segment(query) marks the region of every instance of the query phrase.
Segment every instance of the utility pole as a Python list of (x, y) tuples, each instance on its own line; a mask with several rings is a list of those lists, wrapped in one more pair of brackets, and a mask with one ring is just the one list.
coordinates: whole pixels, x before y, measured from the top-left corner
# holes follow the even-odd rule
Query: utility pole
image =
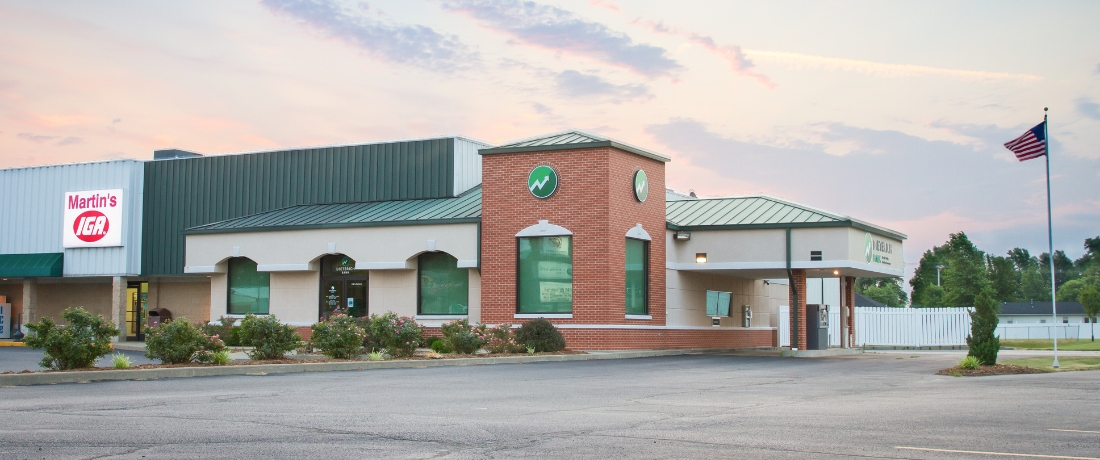
[(940, 277), (941, 269), (945, 267), (942, 265), (936, 265), (937, 273), (937, 286), (941, 286), (940, 279)]

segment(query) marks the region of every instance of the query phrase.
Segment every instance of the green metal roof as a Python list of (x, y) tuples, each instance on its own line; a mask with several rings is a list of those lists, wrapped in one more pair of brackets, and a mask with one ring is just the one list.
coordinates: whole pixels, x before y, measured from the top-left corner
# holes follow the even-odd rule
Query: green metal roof
[(332, 204), (299, 205), (190, 228), (184, 233), (191, 234), (220, 233), (327, 228), (405, 225), (471, 222), (480, 222), (481, 208), (481, 187), (478, 186), (454, 198), (382, 201)]
[(667, 162), (671, 161), (670, 157), (645, 149), (596, 134), (580, 130), (573, 129), (564, 131), (517, 140), (497, 147), (479, 150), (480, 154), (485, 155), (511, 153), (519, 153), (604, 147), (612, 147), (662, 162)]
[(0, 254), (0, 277), (11, 278), (36, 277), (63, 277), (63, 267), (64, 253), (33, 253), (31, 254)]
[(899, 239), (906, 239), (905, 235), (891, 230), (869, 224), (846, 216), (768, 196), (754, 196), (719, 198), (687, 199), (666, 202), (666, 213), (667, 227), (672, 230), (708, 230), (731, 229), (820, 227), (850, 226)]

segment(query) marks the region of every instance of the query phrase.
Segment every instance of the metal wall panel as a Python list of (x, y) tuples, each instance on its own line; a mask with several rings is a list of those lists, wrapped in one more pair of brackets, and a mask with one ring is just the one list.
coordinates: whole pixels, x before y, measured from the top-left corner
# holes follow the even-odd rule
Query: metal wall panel
[(290, 150), (166, 160), (146, 162), (145, 169), (144, 237), (142, 255), (143, 274), (150, 276), (183, 274), (185, 241), (183, 229), (300, 204), (338, 203), (451, 197), (455, 195), (455, 137), (375, 144)]
[[(8, 254), (64, 252), (64, 276), (122, 276), (139, 274), (142, 227), (143, 162), (134, 160), (113, 161), (19, 168), (0, 170), (0, 236), (0, 253)], [(62, 244), (64, 197), (66, 192), (123, 188), (123, 247), (64, 249)]]
[(460, 194), (472, 188), (481, 184), (481, 155), (477, 154), (479, 149), (487, 148), (491, 148), (491, 145), (469, 139), (459, 138), (455, 138), (454, 172), (455, 176), (454, 181), (454, 194)]

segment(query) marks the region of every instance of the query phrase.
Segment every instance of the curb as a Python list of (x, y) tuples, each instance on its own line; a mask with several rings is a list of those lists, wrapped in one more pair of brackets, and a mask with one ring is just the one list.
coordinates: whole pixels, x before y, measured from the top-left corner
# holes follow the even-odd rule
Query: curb
[(8, 341), (0, 341), (0, 347), (23, 347), (26, 345), (22, 342)]
[(789, 350), (783, 350), (780, 356), (787, 357), (809, 358), (820, 357), (846, 356), (862, 354), (864, 351), (859, 348), (853, 348), (849, 349), (839, 349), (817, 350), (799, 350), (795, 351)]
[(188, 367), (151, 369), (49, 372), (0, 375), (0, 387), (7, 387), (66, 383), (86, 383), (94, 381), (149, 380), (168, 378), (240, 375), (258, 375), (380, 369), (399, 369), (502, 364), (512, 364), (640, 358), (694, 354), (711, 350), (681, 349), (604, 352), (594, 352), (576, 355), (557, 355), (446, 359), (405, 361), (406, 360), (277, 364)]

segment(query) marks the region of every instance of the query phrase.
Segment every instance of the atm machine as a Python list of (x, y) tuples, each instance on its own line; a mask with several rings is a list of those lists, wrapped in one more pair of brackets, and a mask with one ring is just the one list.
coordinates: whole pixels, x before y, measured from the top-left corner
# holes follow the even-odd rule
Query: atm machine
[(806, 341), (808, 350), (827, 350), (829, 345), (828, 326), (828, 322), (829, 318), (827, 305), (808, 304), (806, 315)]

